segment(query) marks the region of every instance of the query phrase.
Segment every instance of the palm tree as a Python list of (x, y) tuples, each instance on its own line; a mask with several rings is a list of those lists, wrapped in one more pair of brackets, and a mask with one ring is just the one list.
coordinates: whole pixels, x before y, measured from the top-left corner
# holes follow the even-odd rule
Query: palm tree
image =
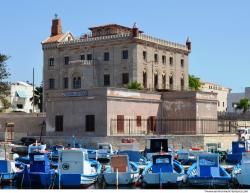
[(193, 75), (189, 75), (189, 88), (192, 90), (198, 91), (200, 88), (201, 87), (200, 78), (196, 77)]
[(136, 81), (132, 81), (134, 82), (129, 83), (127, 87), (128, 89), (141, 90), (143, 89), (142, 85)]
[(242, 98), (236, 105), (236, 109), (237, 109), (243, 110), (243, 114), (244, 112), (245, 114), (250, 107), (250, 100), (247, 98)]
[[(34, 91), (34, 105), (38, 105), (38, 107), (40, 110), (41, 113), (43, 110), (43, 87), (41, 86), (37, 87), (36, 87)], [(33, 103), (33, 96), (32, 98), (31, 96), (30, 101), (32, 101), (32, 105)]]

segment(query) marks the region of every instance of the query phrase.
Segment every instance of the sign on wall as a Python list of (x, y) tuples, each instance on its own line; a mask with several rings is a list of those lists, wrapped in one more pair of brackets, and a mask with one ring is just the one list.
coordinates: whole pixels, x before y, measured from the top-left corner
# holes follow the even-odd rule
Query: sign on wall
[(83, 90), (81, 91), (67, 92), (63, 93), (63, 96), (68, 97), (75, 97), (88, 96), (88, 91), (87, 90)]

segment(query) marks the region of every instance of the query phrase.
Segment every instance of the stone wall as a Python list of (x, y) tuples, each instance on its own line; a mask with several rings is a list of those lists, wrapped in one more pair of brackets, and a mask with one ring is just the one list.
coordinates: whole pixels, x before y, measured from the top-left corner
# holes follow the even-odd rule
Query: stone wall
[(4, 140), (4, 136), (5, 128), (6, 123), (13, 123), (15, 124), (14, 129), (14, 140), (17, 141), (22, 137), (24, 137), (28, 135), (31, 136), (36, 135), (36, 136), (40, 135), (41, 130), (43, 122), (45, 121), (45, 114), (41, 113), (33, 113), (29, 114), (17, 113), (1, 113), (0, 116), (0, 140)]

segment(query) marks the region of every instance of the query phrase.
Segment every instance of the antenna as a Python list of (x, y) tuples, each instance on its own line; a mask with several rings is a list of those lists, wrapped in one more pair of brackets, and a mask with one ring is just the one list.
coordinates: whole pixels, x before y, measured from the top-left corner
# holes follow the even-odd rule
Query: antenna
[(54, 16), (56, 20), (58, 18), (58, 14), (57, 15), (56, 12)]

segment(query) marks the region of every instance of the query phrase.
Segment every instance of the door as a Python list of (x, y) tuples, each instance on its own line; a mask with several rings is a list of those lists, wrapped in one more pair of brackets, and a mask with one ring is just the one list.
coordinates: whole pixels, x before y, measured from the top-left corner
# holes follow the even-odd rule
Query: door
[(5, 141), (8, 142), (12, 142), (14, 139), (14, 123), (6, 123), (5, 132)]
[(154, 116), (150, 116), (148, 119), (148, 132), (155, 132), (156, 130), (156, 117)]
[(124, 115), (117, 115), (117, 133), (124, 133)]

